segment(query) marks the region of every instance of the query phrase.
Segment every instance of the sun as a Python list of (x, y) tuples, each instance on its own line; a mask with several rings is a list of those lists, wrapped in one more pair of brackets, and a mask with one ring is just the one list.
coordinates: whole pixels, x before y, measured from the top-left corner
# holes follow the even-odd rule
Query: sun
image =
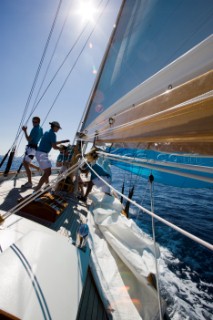
[(83, 21), (87, 21), (94, 22), (95, 14), (97, 13), (97, 9), (93, 1), (91, 0), (80, 0), (78, 4), (77, 14), (81, 17)]

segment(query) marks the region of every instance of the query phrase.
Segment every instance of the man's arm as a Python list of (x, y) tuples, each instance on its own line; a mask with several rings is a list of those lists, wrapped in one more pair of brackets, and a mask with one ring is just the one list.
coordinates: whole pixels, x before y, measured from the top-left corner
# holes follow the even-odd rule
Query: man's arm
[(30, 135), (28, 135), (27, 131), (27, 127), (25, 126), (23, 126), (22, 129), (24, 131), (25, 137), (28, 142), (30, 142), (32, 139)]
[(60, 140), (62, 141), (58, 141), (57, 140), (56, 145), (58, 144), (70, 142), (70, 140)]
[(56, 145), (63, 143), (69, 142), (71, 140), (60, 140), (62, 141), (58, 141), (54, 143), (52, 143), (52, 148), (56, 150), (62, 150), (60, 149), (64, 147), (63, 146), (59, 146), (59, 147)]
[(56, 150), (60, 150), (61, 148), (57, 146), (58, 142), (54, 143), (52, 143), (52, 148)]
[(57, 146), (57, 145), (63, 143), (69, 142), (71, 140), (60, 140), (62, 141), (58, 141), (54, 143), (52, 143), (52, 145), (53, 149), (58, 150), (60, 150), (62, 148)]

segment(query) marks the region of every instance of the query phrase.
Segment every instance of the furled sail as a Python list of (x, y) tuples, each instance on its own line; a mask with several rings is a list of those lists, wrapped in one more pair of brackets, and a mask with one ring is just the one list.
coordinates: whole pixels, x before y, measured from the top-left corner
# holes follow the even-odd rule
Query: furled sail
[[(175, 174), (181, 176), (178, 186), (195, 186), (199, 180), (198, 187), (209, 187), (212, 183), (213, 129), (213, 58), (212, 54), (213, 40), (213, 4), (212, 0), (196, 1), (174, 1), (166, 2), (161, 0), (155, 1), (135, 1), (125, 0), (108, 51), (103, 63), (80, 129), (82, 140), (102, 144), (109, 143), (113, 145), (114, 154), (116, 149), (120, 155), (125, 155), (128, 148), (131, 155), (142, 153), (134, 150), (142, 150), (150, 160), (155, 162), (155, 166), (151, 168), (146, 166), (147, 173), (154, 169), (159, 181), (170, 183)], [(132, 170), (137, 174), (139, 165), (125, 165), (112, 158), (113, 163), (127, 170)], [(166, 159), (162, 168), (162, 161), (157, 163), (156, 157)], [(174, 157), (178, 158), (178, 163), (169, 161)], [(178, 166), (174, 172), (174, 165)]]

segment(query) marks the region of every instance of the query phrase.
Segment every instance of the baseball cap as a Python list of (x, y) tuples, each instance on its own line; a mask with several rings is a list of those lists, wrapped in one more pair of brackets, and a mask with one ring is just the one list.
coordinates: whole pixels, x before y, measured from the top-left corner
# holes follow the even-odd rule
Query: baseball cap
[(62, 129), (59, 123), (60, 122), (54, 121), (53, 122), (49, 122), (50, 125), (57, 127), (60, 129)]

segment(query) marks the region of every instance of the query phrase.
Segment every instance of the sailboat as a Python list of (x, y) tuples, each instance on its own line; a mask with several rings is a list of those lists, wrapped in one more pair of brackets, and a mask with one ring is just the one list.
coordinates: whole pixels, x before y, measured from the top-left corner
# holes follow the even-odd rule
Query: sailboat
[[(213, 188), (213, 119), (212, 98), (213, 76), (212, 69), (213, 25), (212, 21), (213, 7), (212, 1), (136, 1), (126, 0), (122, 2), (118, 17), (92, 91), (77, 131), (72, 149), (72, 157), (69, 168), (60, 175), (53, 176), (49, 186), (32, 194), (29, 190), (22, 194), (22, 198), (16, 205), (17, 189), (11, 191), (13, 179), (2, 183), (2, 201), (9, 200), (1, 212), (0, 247), (0, 274), (1, 280), (0, 303), (0, 316), (5, 319), (88, 319), (144, 319), (149, 320), (178, 317), (173, 310), (169, 312), (159, 286), (160, 273), (158, 263), (161, 252), (155, 234), (155, 221), (159, 221), (201, 245), (212, 252), (213, 245), (156, 214), (154, 208), (154, 193), (153, 186), (155, 182), (180, 188)], [(149, 181), (151, 209), (147, 209), (134, 199), (134, 187), (127, 195), (105, 181), (95, 172), (96, 176), (111, 190), (109, 195), (97, 188), (93, 188), (86, 205), (77, 199), (76, 194), (77, 187), (75, 183), (79, 168), (85, 164), (93, 171), (91, 163), (95, 160), (111, 174), (115, 165), (115, 174), (124, 175), (128, 172)], [(152, 218), (152, 237), (140, 228), (124, 209), (119, 197)], [(89, 227), (86, 243), (79, 241), (81, 225)], [(186, 306), (178, 318), (190, 318)], [(19, 189), (23, 181), (21, 177), (15, 181)], [(203, 315), (210, 319), (211, 306)]]

